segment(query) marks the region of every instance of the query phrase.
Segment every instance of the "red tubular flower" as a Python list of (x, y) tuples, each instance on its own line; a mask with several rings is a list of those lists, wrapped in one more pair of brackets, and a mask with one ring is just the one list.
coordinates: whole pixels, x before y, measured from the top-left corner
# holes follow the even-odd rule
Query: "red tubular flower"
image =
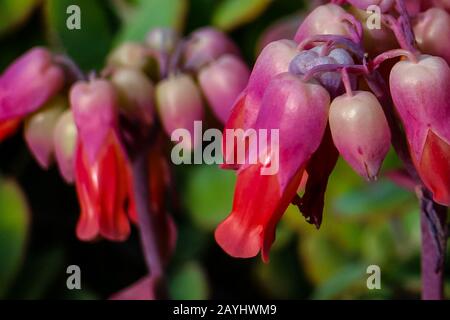
[[(262, 101), (261, 109), (254, 126), (256, 130), (263, 129), (268, 130), (269, 142), (273, 139), (272, 129), (279, 129), (279, 150), (269, 147), (264, 150), (257, 150), (261, 160), (256, 164), (246, 164), (239, 169), (232, 211), (228, 218), (220, 224), (215, 233), (215, 237), (220, 246), (230, 255), (243, 258), (256, 256), (261, 249), (263, 261), (268, 261), (269, 251), (275, 237), (275, 229), (279, 220), (296, 194), (306, 166), (313, 153), (318, 149), (325, 131), (330, 100), (328, 92), (321, 86), (317, 84), (303, 82), (300, 78), (288, 73), (283, 73), (273, 79), (265, 91)], [(270, 175), (264, 175), (261, 170), (275, 165), (278, 169), (277, 173)]]
[(94, 163), (90, 163), (87, 157), (82, 142), (78, 145), (75, 162), (76, 163), (75, 178), (77, 192), (81, 207), (81, 212), (76, 231), (78, 237), (82, 240), (92, 240), (99, 236), (115, 241), (121, 241), (126, 240), (130, 232), (129, 217), (136, 222), (136, 214), (133, 207), (131, 176), (130, 170), (125, 160), (124, 153), (118, 141), (117, 137), (111, 134)]
[(75, 183), (81, 207), (81, 213), (77, 228), (77, 236), (83, 240), (91, 240), (101, 236), (111, 240), (122, 241), (126, 239), (130, 232), (129, 218), (135, 221), (136, 217), (131, 179), (131, 171), (123, 148), (117, 134), (117, 97), (112, 84), (104, 80), (94, 80), (89, 83), (76, 83), (70, 92), (70, 100), (74, 118), (78, 131), (78, 143), (75, 162)]

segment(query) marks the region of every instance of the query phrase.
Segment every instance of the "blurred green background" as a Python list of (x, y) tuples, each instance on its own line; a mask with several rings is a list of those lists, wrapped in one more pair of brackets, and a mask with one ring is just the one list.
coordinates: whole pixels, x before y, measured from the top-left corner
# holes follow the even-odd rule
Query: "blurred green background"
[[(306, 222), (296, 208), (290, 207), (279, 226), (270, 264), (264, 265), (259, 258), (247, 260), (234, 259), (224, 254), (213, 240), (213, 229), (228, 213), (231, 207), (235, 177), (233, 172), (224, 171), (212, 166), (175, 167), (176, 187), (179, 197), (172, 209), (179, 231), (178, 245), (168, 270), (171, 297), (179, 299), (235, 298), (318, 299), (365, 299), (418, 298), (420, 293), (419, 214), (415, 197), (382, 177), (377, 183), (367, 184), (340, 160), (329, 184), (322, 228), (318, 231)], [(54, 167), (45, 173), (34, 163), (19, 133), (0, 145), (0, 298), (36, 299), (40, 298), (103, 299), (145, 276), (145, 267), (135, 229), (128, 242), (118, 244), (105, 241), (84, 243), (77, 240), (74, 231), (78, 214), (78, 206), (74, 189), (64, 184)], [(249, 65), (253, 63), (257, 53), (258, 42), (267, 27), (288, 16), (299, 14), (305, 5), (299, 0), (67, 0), (0, 0), (0, 71), (21, 53), (35, 45), (45, 45), (67, 53), (86, 71), (101, 68), (108, 53), (115, 45), (128, 40), (142, 40), (151, 28), (159, 26), (174, 27), (185, 35), (200, 26), (213, 25), (229, 33), (240, 47)], [(70, 32), (66, 27), (66, 7), (75, 3), (81, 7), (82, 30)], [(82, 272), (82, 290), (69, 291), (66, 287), (66, 267), (72, 264), (79, 265)], [(366, 268), (373, 264), (381, 266), (382, 290), (368, 290), (366, 286)], [(384, 164), (384, 171), (399, 167), (398, 161), (392, 152)], [(446, 282), (446, 292), (450, 295), (450, 282)]]

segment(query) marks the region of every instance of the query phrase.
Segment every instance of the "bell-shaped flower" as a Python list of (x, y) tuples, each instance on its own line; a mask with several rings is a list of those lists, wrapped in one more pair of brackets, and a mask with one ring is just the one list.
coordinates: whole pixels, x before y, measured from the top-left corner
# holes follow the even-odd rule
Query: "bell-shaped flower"
[(122, 44), (113, 50), (110, 54), (108, 58), (108, 65), (113, 68), (122, 67), (126, 67), (138, 69), (142, 70), (147, 68), (150, 62), (150, 57), (147, 48), (143, 45), (138, 43), (132, 42), (127, 42)]
[(58, 93), (63, 87), (65, 82), (63, 68), (54, 62), (53, 55), (46, 49), (38, 47), (30, 50), (20, 57), (8, 67), (0, 77), (0, 123), (9, 120), (20, 118), (37, 110), (41, 107), (52, 97)]
[(78, 141), (75, 159), (75, 180), (77, 192), (81, 208), (81, 212), (77, 227), (77, 236), (83, 240), (92, 240), (99, 236), (112, 240), (121, 241), (127, 238), (130, 232), (129, 219), (136, 219), (131, 177), (131, 173), (124, 149), (118, 137), (118, 100), (116, 92), (112, 84), (105, 80), (93, 80), (88, 83), (80, 82), (73, 86), (70, 93), (70, 102), (78, 134)]
[(188, 131), (192, 139), (189, 141), (181, 141), (182, 146), (186, 149), (195, 149), (200, 141), (193, 141), (195, 121), (202, 121), (204, 113), (202, 97), (199, 89), (193, 78), (186, 74), (180, 74), (171, 76), (157, 84), (156, 93), (157, 110), (166, 133), (170, 136), (178, 129), (183, 129)]
[(391, 136), (387, 121), (381, 106), (376, 97), (371, 93), (367, 91), (356, 91), (351, 95), (345, 94), (334, 99), (330, 106), (329, 123), (334, 143), (342, 156), (358, 174), (367, 179), (372, 180), (376, 179), (383, 161), (390, 148), (390, 140)]
[(239, 50), (232, 40), (224, 33), (212, 27), (206, 27), (194, 31), (190, 36), (186, 44), (184, 52), (184, 64), (187, 69), (198, 70), (206, 64), (215, 60), (225, 54), (231, 54), (239, 56)]
[[(232, 212), (216, 229), (215, 237), (220, 246), (231, 256), (244, 258), (256, 256), (261, 250), (263, 260), (268, 262), (269, 250), (275, 238), (276, 225), (294, 197), (301, 182), (304, 171), (309, 160), (320, 144), (326, 128), (330, 98), (329, 94), (321, 85), (314, 83), (306, 83), (296, 76), (289, 73), (283, 73), (274, 78), (267, 87), (264, 93), (260, 112), (254, 126), (257, 132), (268, 132), (266, 137), (261, 137), (258, 146), (254, 145), (250, 146), (251, 152), (256, 152), (258, 156), (258, 162), (243, 165), (239, 170), (234, 197)], [(260, 143), (267, 138), (268, 142), (265, 147)]]
[(414, 32), (417, 44), (420, 50), (425, 53), (428, 54), (440, 56), (450, 63), (450, 14), (444, 10), (439, 8), (430, 8), (430, 9), (420, 14), (416, 19), (414, 25)]
[(221, 57), (214, 62), (201, 69), (198, 76), (200, 86), (206, 98), (214, 113), (223, 124), (228, 120), (233, 104), (242, 91), (245, 89), (248, 81), (250, 72), (246, 64), (239, 58), (237, 56), (226, 54)]
[(155, 50), (166, 53), (172, 53), (176, 48), (180, 40), (178, 35), (176, 31), (170, 28), (156, 28), (149, 32), (146, 38), (145, 42), (148, 47)]
[(305, 19), (298, 29), (295, 36), (294, 40), (299, 43), (308, 38), (317, 35), (328, 35), (326, 34), (334, 35), (349, 36), (349, 26), (347, 22), (345, 22), (347, 15), (346, 11), (340, 6), (332, 3), (320, 6), (313, 10)]
[(118, 68), (112, 75), (111, 80), (117, 91), (120, 103), (121, 110), (130, 118), (135, 118), (144, 126), (150, 127), (154, 122), (155, 113), (154, 98), (154, 87), (152, 81), (140, 70), (132, 68)]
[[(239, 129), (246, 130), (253, 127), (258, 115), (264, 93), (270, 82), (274, 78), (279, 74), (289, 71), (289, 64), (298, 52), (297, 45), (294, 41), (286, 40), (279, 40), (271, 43), (265, 47), (259, 56), (251, 73), (247, 86), (236, 101), (233, 107), (229, 118), (223, 131)], [(223, 168), (235, 169), (238, 168), (236, 154), (235, 150), (228, 148), (225, 140), (223, 146), (224, 163)], [(236, 138), (234, 145), (237, 145), (242, 142)]]
[(40, 110), (29, 117), (25, 120), (24, 131), (25, 139), (30, 150), (33, 155), (42, 168), (48, 169), (53, 159), (54, 149), (53, 136), (55, 127), (59, 118), (63, 111), (67, 108), (68, 104), (65, 98), (61, 96), (57, 96), (50, 101)]
[(390, 77), (390, 89), (397, 110), (403, 123), (409, 143), (412, 157), (421, 179), (434, 195), (434, 201), (444, 205), (450, 205), (450, 102), (450, 92), (449, 88), (450, 78), (450, 68), (444, 59), (435, 56), (421, 55), (417, 61), (404, 60), (397, 63), (392, 69)]

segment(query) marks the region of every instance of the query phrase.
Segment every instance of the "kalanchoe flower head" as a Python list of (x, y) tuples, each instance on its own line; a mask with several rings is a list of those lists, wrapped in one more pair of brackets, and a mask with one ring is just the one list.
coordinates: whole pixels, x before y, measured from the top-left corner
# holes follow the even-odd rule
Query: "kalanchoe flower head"
[[(194, 121), (202, 121), (204, 113), (202, 98), (199, 89), (191, 76), (184, 74), (179, 75), (171, 76), (167, 79), (160, 82), (156, 88), (156, 93), (157, 109), (164, 128), (167, 134), (171, 136), (174, 131), (178, 129), (187, 129), (193, 138), (194, 136)], [(199, 141), (182, 141), (182, 145), (187, 149), (196, 147)]]
[(299, 43), (308, 38), (315, 35), (328, 34), (347, 36), (349, 35), (347, 22), (344, 22), (347, 12), (341, 7), (334, 4), (327, 4), (318, 7), (311, 12), (305, 19), (298, 29), (294, 39)]
[[(259, 56), (252, 71), (246, 88), (238, 98), (233, 107), (229, 118), (225, 126), (224, 131), (231, 129), (241, 129), (245, 130), (253, 127), (255, 121), (258, 115), (264, 93), (270, 82), (274, 78), (279, 74), (287, 72), (289, 68), (289, 64), (298, 52), (297, 45), (294, 41), (286, 40), (280, 40), (271, 43), (265, 47)], [(236, 153), (231, 150), (226, 150), (226, 140), (223, 144), (224, 149), (223, 152), (226, 163), (221, 167), (232, 169), (237, 168), (235, 159), (233, 159)], [(228, 165), (231, 163), (235, 165)]]
[(206, 64), (215, 60), (224, 54), (230, 54), (239, 55), (239, 50), (231, 39), (224, 33), (216, 29), (209, 27), (202, 28), (192, 33), (186, 45), (184, 54), (185, 66), (189, 69), (197, 70)]
[(443, 58), (433, 56), (421, 55), (417, 62), (411, 61), (400, 61), (392, 69), (390, 77), (390, 89), (397, 110), (402, 120), (410, 146), (412, 158), (424, 183), (433, 193), (435, 201), (444, 205), (450, 205), (450, 122), (450, 92), (449, 88), (450, 78), (450, 68)]
[(264, 262), (268, 260), (269, 250), (274, 240), (276, 225), (296, 193), (301, 181), (306, 163), (319, 146), (327, 124), (327, 117), (330, 99), (328, 92), (320, 84), (306, 83), (294, 75), (287, 73), (283, 73), (278, 76), (270, 83), (264, 95), (260, 113), (254, 127), (260, 129), (279, 129), (279, 172), (273, 175), (261, 175), (261, 169), (277, 161), (275, 154), (278, 150), (265, 149), (257, 151), (264, 157), (260, 163), (243, 166), (239, 171), (235, 192), (232, 212), (228, 218), (220, 224), (215, 233), (215, 237), (220, 246), (230, 255), (243, 258), (256, 256), (261, 249)]
[(330, 107), (329, 121), (334, 143), (342, 156), (358, 174), (369, 180), (375, 180), (383, 161), (390, 147), (390, 132), (387, 121), (381, 106), (376, 98), (372, 93), (365, 91), (357, 91), (351, 96), (345, 94), (334, 99)]
[[(333, 49), (328, 52), (326, 46), (318, 46), (308, 50), (302, 51), (292, 60), (289, 66), (289, 72), (298, 75), (305, 75), (312, 69), (317, 66), (330, 64), (353, 65), (354, 62), (351, 56), (345, 49), (339, 48)], [(325, 72), (317, 75), (317, 79), (330, 93), (332, 97), (342, 93), (344, 90), (344, 86), (343, 86), (340, 72)], [(356, 86), (356, 81), (355, 77), (352, 77), (353, 85)]]
[(246, 87), (249, 77), (250, 72), (246, 64), (239, 58), (235, 56), (226, 54), (201, 70), (198, 77), (201, 88), (215, 114), (222, 123), (225, 123), (229, 117), (233, 104), (238, 96)]
[(431, 8), (428, 10), (420, 14), (416, 19), (414, 26), (414, 31), (417, 43), (421, 51), (425, 53), (440, 56), (450, 63), (450, 14), (444, 10), (439, 8)]
[(146, 40), (146, 44), (149, 48), (166, 53), (170, 53), (174, 51), (179, 41), (179, 36), (176, 31), (170, 28), (155, 28), (147, 35)]
[(60, 116), (56, 124), (53, 134), (54, 151), (59, 170), (65, 181), (72, 184), (74, 180), (74, 163), (77, 138), (77, 131), (71, 110), (69, 109)]
[(35, 111), (39, 108), (60, 90), (64, 85), (64, 73), (61, 67), (54, 63), (52, 54), (48, 50), (41, 48), (34, 48), (29, 51), (20, 57), (10, 66), (5, 71), (0, 77), (0, 121), (8, 120), (24, 116)]
[(348, 0), (346, 1), (358, 8), (363, 10), (367, 10), (370, 6), (375, 5), (379, 7), (382, 13), (390, 10), (396, 1), (392, 0)]
[(119, 68), (112, 74), (111, 81), (117, 90), (120, 102), (120, 106), (125, 114), (130, 118), (137, 119), (145, 126), (151, 126), (154, 121), (155, 112), (154, 107), (154, 86), (150, 79), (140, 70), (132, 68)]
[(127, 67), (139, 69), (144, 69), (148, 66), (149, 62), (149, 56), (147, 50), (144, 45), (137, 43), (132, 42), (128, 42), (121, 45), (112, 51), (108, 58), (108, 64), (113, 67)]
[(112, 84), (105, 80), (94, 80), (90, 82), (78, 82), (72, 88), (70, 94), (70, 102), (75, 122), (77, 126), (79, 137), (83, 143), (89, 161), (94, 162), (109, 136), (111, 130), (117, 127), (118, 98), (115, 90)]
[(53, 159), (54, 146), (53, 143), (53, 135), (56, 124), (60, 115), (67, 107), (67, 102), (65, 98), (60, 96), (57, 96), (47, 103), (43, 109), (32, 115), (25, 121), (24, 132), (25, 139), (29, 148), (37, 161), (44, 169), (48, 169)]

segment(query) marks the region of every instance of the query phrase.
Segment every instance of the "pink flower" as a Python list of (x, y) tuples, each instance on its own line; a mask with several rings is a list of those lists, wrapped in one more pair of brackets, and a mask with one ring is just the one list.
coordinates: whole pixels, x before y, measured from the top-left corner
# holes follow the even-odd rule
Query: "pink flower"
[(217, 59), (224, 54), (231, 54), (239, 56), (239, 50), (232, 40), (224, 33), (216, 29), (210, 27), (206, 27), (197, 30), (192, 33), (186, 45), (184, 53), (184, 59), (186, 68), (196, 70), (198, 70), (206, 64), (211, 62)]
[[(186, 129), (194, 138), (194, 121), (202, 121), (204, 114), (203, 103), (200, 91), (192, 77), (186, 74), (171, 76), (157, 84), (156, 93), (157, 109), (165, 131), (170, 137), (176, 129)], [(194, 149), (197, 145), (199, 141), (182, 141), (183, 146), (188, 149)]]
[(111, 240), (122, 241), (126, 239), (130, 232), (129, 219), (136, 221), (131, 173), (125, 152), (118, 136), (118, 107), (117, 96), (112, 84), (105, 80), (94, 80), (88, 83), (80, 82), (72, 87), (70, 95), (71, 106), (78, 133), (78, 142), (75, 160), (75, 182), (81, 208), (80, 218), (77, 227), (77, 236), (83, 240), (91, 240), (101, 236)]
[[(241, 129), (246, 130), (253, 127), (259, 112), (262, 103), (262, 99), (266, 89), (273, 78), (280, 74), (288, 71), (292, 60), (298, 52), (296, 43), (288, 40), (279, 40), (271, 43), (262, 51), (257, 60), (249, 79), (247, 86), (236, 101), (233, 107), (229, 118), (225, 126), (224, 133), (229, 129)], [(237, 169), (237, 162), (234, 158), (237, 153), (226, 149), (226, 141), (224, 141), (223, 146), (224, 163), (223, 168)], [(236, 146), (239, 141), (235, 141)]]
[[(242, 166), (239, 171), (235, 192), (232, 211), (228, 218), (219, 225), (215, 233), (215, 237), (220, 246), (229, 254), (235, 257), (246, 258), (256, 256), (261, 249), (263, 261), (268, 261), (269, 250), (275, 238), (275, 229), (279, 220), (295, 196), (302, 179), (308, 161), (319, 146), (325, 131), (330, 100), (328, 92), (321, 86), (317, 84), (304, 82), (296, 76), (288, 73), (283, 73), (272, 79), (265, 89), (263, 95), (259, 114), (253, 126), (256, 129), (279, 129), (279, 150), (260, 150), (258, 154), (264, 158), (257, 164), (250, 164)], [(273, 164), (278, 161), (279, 168), (278, 173), (271, 175), (263, 175), (260, 169)], [(275, 155), (279, 151), (279, 160)]]
[(61, 67), (54, 62), (52, 54), (46, 49), (37, 47), (32, 49), (20, 57), (4, 71), (0, 78), (0, 121), (9, 120), (22, 117), (37, 110), (41, 107), (53, 96), (61, 90), (64, 84), (64, 73)]
[(294, 38), (297, 43), (299, 43), (308, 38), (317, 35), (327, 34), (349, 36), (348, 25), (345, 21), (347, 14), (345, 10), (338, 5), (330, 4), (332, 3), (320, 6), (313, 10), (305, 19), (298, 29)]
[(425, 53), (440, 56), (450, 63), (450, 14), (443, 9), (435, 8), (431, 8), (425, 12), (420, 14), (416, 19), (414, 26), (414, 31), (417, 43), (421, 51)]
[(330, 114), (329, 118), (331, 131), (334, 143), (342, 156), (358, 174), (369, 180), (376, 179), (382, 163), (390, 147), (390, 132), (387, 121), (381, 106), (376, 97), (371, 93), (367, 91), (357, 91), (351, 96), (345, 94), (334, 99), (330, 107)]
[(450, 81), (450, 68), (444, 59), (435, 56), (421, 55), (417, 62), (409, 61), (400, 61), (392, 69), (390, 77), (390, 86), (393, 99), (404, 126), (409, 143), (412, 157), (420, 176), (425, 184), (433, 193), (435, 201), (446, 206), (450, 205), (450, 95), (449, 85)]
[(198, 77), (201, 88), (215, 114), (221, 122), (225, 123), (229, 117), (234, 101), (245, 88), (248, 81), (250, 72), (246, 64), (239, 58), (229, 54), (221, 56), (218, 60), (203, 68), (200, 72)]

